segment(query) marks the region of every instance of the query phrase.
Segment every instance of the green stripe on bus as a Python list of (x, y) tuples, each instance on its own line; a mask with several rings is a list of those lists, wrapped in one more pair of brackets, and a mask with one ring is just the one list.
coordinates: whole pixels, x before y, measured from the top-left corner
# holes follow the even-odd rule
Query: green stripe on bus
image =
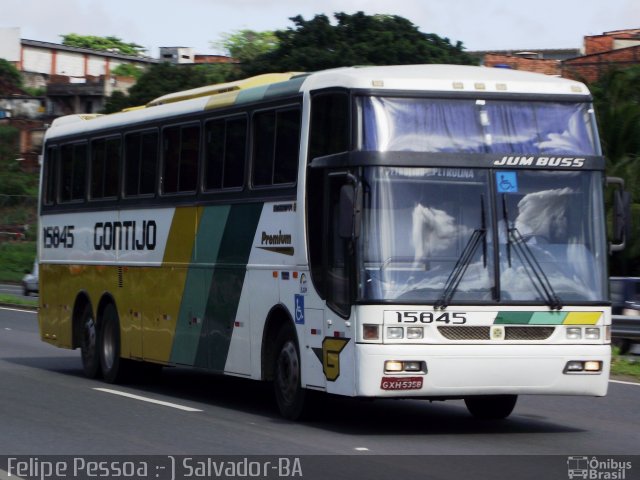
[(217, 206), (201, 209), (199, 223), (190, 265), (185, 285), (170, 361), (177, 364), (194, 365), (201, 335), (207, 302), (212, 280), (211, 270), (217, 259), (224, 230), (229, 214), (230, 206)]
[(535, 312), (529, 324), (548, 325), (561, 325), (568, 314), (565, 312)]
[(502, 311), (497, 314), (493, 324), (519, 324), (542, 325), (561, 325), (568, 314), (565, 312), (541, 312), (519, 311)]
[(246, 272), (246, 268), (263, 206), (263, 203), (235, 205), (231, 206), (222, 237), (208, 292), (203, 324), (195, 362), (196, 366), (219, 371), (224, 370), (229, 349), (236, 316)]
[(512, 311), (500, 311), (494, 320), (494, 324), (528, 324), (534, 312)]

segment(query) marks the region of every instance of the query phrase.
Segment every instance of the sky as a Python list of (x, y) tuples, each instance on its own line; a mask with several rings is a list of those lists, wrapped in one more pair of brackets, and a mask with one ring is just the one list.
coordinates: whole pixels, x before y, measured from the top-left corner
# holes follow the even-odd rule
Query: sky
[(331, 18), (334, 12), (399, 15), (409, 20), (424, 33), (434, 33), (453, 42), (461, 41), (466, 50), (523, 50), (557, 48), (582, 48), (583, 36), (600, 34), (606, 31), (640, 27), (640, 3), (636, 0), (257, 0), (0, 0), (0, 27), (20, 27), (20, 38), (57, 43), (61, 43), (61, 35), (70, 33), (101, 36), (115, 36), (126, 42), (136, 43), (146, 48), (150, 56), (158, 57), (158, 47), (193, 47), (198, 54), (225, 54), (221, 47), (212, 44), (219, 43), (223, 34), (248, 29), (259, 31), (285, 29), (294, 26), (288, 18), (299, 15), (309, 20), (322, 12)]

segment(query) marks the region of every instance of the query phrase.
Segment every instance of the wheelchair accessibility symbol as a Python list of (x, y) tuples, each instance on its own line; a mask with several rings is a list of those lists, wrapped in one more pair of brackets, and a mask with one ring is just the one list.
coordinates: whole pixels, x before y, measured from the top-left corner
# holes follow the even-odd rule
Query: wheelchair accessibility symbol
[(305, 324), (304, 311), (304, 296), (295, 294), (294, 298), (295, 308), (295, 324)]
[(496, 184), (498, 193), (518, 193), (518, 184), (517, 179), (516, 172), (511, 172), (497, 171), (496, 174)]

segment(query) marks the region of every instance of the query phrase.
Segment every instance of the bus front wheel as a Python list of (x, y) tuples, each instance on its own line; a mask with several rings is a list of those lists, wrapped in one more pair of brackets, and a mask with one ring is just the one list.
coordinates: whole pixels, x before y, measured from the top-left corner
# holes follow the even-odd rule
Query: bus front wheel
[(97, 378), (100, 368), (100, 361), (98, 353), (97, 342), (98, 332), (96, 323), (92, 311), (91, 306), (87, 304), (84, 308), (80, 319), (81, 325), (81, 333), (80, 344), (82, 364), (85, 375), (89, 378)]
[(468, 397), (464, 399), (467, 408), (472, 415), (479, 419), (494, 420), (503, 419), (509, 416), (512, 412), (517, 401), (517, 395), (488, 395), (486, 396), (476, 396)]
[(292, 420), (297, 420), (301, 418), (304, 410), (305, 396), (305, 391), (301, 386), (301, 371), (299, 351), (294, 332), (290, 327), (285, 327), (279, 333), (276, 340), (276, 352), (274, 368), (274, 387), (277, 404), (283, 417)]

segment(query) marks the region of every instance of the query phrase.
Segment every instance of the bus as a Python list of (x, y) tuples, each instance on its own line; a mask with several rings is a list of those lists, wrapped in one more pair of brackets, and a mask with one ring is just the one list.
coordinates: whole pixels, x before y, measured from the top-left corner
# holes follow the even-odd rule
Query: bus
[(140, 366), (182, 366), (272, 383), (277, 407), (286, 419), (300, 419), (315, 392), (353, 397), (463, 400), (472, 416), (501, 420), (511, 414), (519, 395), (606, 395), (609, 375), (611, 315), (607, 283), (608, 250), (622, 247), (622, 236), (606, 231), (604, 167), (589, 90), (579, 82), (525, 72), (465, 66), (415, 65), (332, 69), (313, 73), (273, 74), (167, 95), (139, 108), (108, 115), (76, 115), (56, 119), (46, 133), (41, 184), (39, 255), (41, 281), (39, 324), (41, 339), (61, 348), (79, 349), (85, 375), (115, 383)]

